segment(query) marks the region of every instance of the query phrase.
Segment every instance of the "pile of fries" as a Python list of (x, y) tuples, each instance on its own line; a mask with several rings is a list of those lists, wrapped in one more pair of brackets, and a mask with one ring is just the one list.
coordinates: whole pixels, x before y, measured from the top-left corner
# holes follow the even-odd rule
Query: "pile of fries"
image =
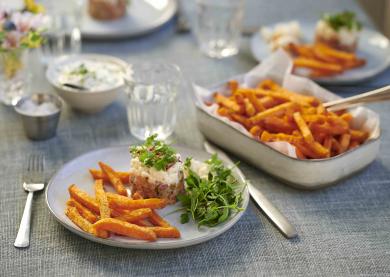
[[(69, 188), (70, 199), (67, 201), (67, 205), (65, 213), (71, 221), (84, 231), (101, 238), (108, 238), (111, 233), (127, 236), (136, 239), (150, 241), (154, 241), (158, 238), (180, 238), (180, 233), (177, 228), (173, 227), (154, 210), (164, 208), (167, 204), (166, 200), (157, 198), (144, 199), (137, 193), (133, 194), (131, 199), (126, 196), (127, 192), (124, 184), (128, 183), (130, 172), (116, 172), (107, 164), (99, 162), (100, 170), (90, 169), (90, 173), (95, 181), (94, 185), (95, 195), (91, 196), (73, 184)], [(104, 188), (104, 183), (111, 185), (117, 193), (106, 192)]]
[(364, 59), (359, 58), (353, 53), (343, 51), (334, 49), (324, 44), (318, 43), (313, 45), (305, 44), (299, 45), (291, 43), (285, 48), (294, 58), (294, 69), (301, 68), (305, 68), (310, 70), (309, 77), (315, 78), (326, 77), (340, 74), (347, 70), (363, 66), (366, 63)]
[(332, 157), (340, 154), (363, 143), (368, 137), (368, 133), (360, 130), (351, 129), (350, 123), (353, 115), (344, 111), (336, 113), (328, 112), (317, 98), (288, 91), (271, 80), (264, 80), (255, 88), (249, 88), (239, 87), (238, 81), (232, 80), (227, 83), (232, 95), (227, 97), (217, 92), (214, 96), (215, 101), (219, 106), (217, 112), (220, 116), (227, 117), (231, 120), (240, 123), (252, 134), (254, 138), (263, 142), (285, 141), (296, 147), (297, 157), (301, 159), (320, 159)]

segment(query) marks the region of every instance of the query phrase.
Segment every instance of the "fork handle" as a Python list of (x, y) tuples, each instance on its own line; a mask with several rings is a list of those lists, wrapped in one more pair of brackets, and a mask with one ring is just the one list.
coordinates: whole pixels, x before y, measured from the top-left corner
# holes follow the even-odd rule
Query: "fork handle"
[(33, 197), (33, 193), (31, 190), (28, 194), (23, 214), (19, 228), (17, 236), (14, 243), (14, 246), (18, 248), (28, 247), (29, 246), (30, 236), (30, 228), (32, 204)]

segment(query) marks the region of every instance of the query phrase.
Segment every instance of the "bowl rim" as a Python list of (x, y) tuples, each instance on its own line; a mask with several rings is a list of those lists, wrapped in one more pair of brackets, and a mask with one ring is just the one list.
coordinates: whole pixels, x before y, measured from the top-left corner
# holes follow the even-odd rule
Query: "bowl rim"
[(79, 95), (90, 94), (99, 94), (114, 91), (122, 88), (125, 84), (124, 80), (119, 84), (110, 88), (97, 90), (93, 90), (81, 91), (74, 89), (62, 86), (57, 83), (54, 78), (52, 78), (57, 65), (64, 63), (68, 60), (83, 59), (99, 59), (102, 61), (110, 62), (118, 65), (122, 68), (124, 73), (126, 74), (130, 72), (130, 64), (118, 57), (103, 54), (91, 53), (80, 53), (82, 54), (77, 54), (63, 55), (57, 58), (50, 62), (47, 68), (45, 76), (49, 83), (54, 87), (59, 90), (64, 92), (71, 93)]

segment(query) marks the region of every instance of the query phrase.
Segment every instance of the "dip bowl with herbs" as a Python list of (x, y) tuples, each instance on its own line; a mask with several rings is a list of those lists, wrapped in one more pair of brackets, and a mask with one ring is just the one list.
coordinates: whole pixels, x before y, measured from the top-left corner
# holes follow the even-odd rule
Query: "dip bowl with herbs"
[(96, 113), (101, 111), (116, 100), (120, 91), (124, 85), (123, 76), (130, 74), (130, 66), (125, 62), (117, 58), (105, 55), (89, 54), (82, 54), (80, 55), (64, 56), (57, 59), (50, 64), (47, 70), (46, 75), (47, 79), (56, 89), (59, 95), (65, 100), (68, 105), (77, 110), (87, 113)]

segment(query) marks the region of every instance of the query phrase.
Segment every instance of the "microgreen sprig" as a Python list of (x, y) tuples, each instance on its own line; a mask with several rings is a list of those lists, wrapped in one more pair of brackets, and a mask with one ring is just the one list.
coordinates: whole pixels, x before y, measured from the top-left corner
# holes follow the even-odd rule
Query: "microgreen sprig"
[(239, 185), (237, 180), (232, 174), (232, 170), (224, 166), (221, 160), (218, 159), (217, 155), (213, 155), (210, 159), (205, 162), (209, 167), (209, 173), (207, 178), (200, 178), (198, 174), (191, 169), (191, 159), (187, 158), (184, 165), (185, 172), (187, 170), (186, 187), (186, 193), (178, 196), (179, 200), (185, 208), (185, 212), (181, 216), (181, 223), (187, 223), (192, 217), (198, 224), (198, 226), (215, 226), (227, 220), (233, 211), (241, 211), (240, 204), (242, 200), (242, 193), (236, 190)]
[(156, 139), (158, 135), (154, 134), (146, 139), (145, 144), (138, 146), (133, 146), (130, 148), (130, 152), (133, 156), (138, 158), (141, 162), (143, 164), (148, 167), (152, 167), (159, 171), (163, 170), (167, 170), (171, 165), (177, 162), (177, 158), (176, 151), (171, 147), (163, 142)]
[(324, 14), (323, 16), (323, 20), (328, 23), (331, 27), (333, 30), (337, 31), (344, 27), (350, 30), (356, 29), (357, 30), (361, 30), (362, 26), (360, 22), (356, 19), (356, 14), (350, 11), (344, 11), (344, 12), (333, 14)]

